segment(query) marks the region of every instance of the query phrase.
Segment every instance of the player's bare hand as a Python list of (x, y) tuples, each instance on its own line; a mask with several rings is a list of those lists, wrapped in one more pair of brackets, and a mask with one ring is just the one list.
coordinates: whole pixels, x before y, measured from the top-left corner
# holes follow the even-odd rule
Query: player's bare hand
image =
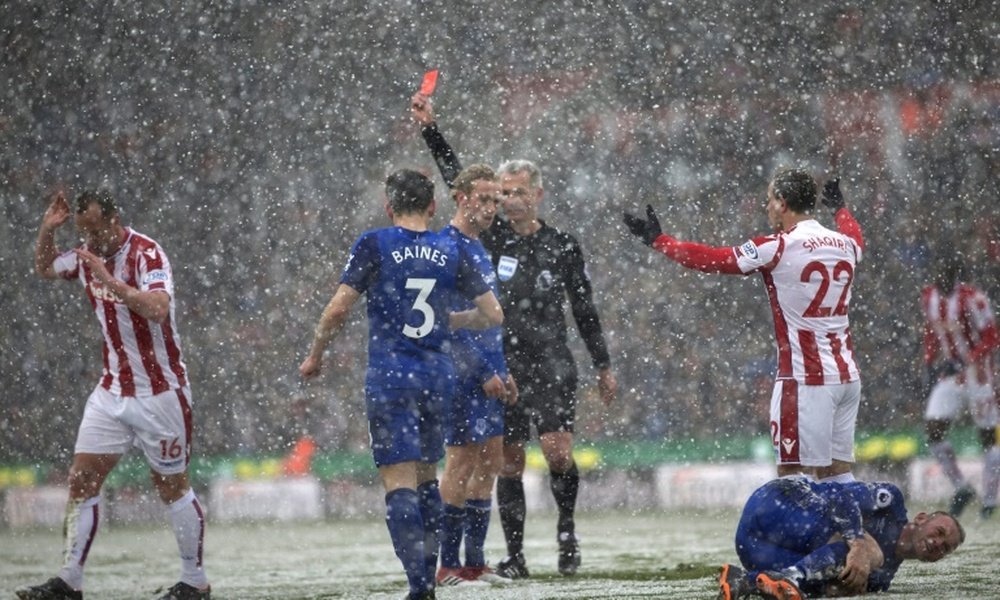
[(839, 583), (851, 593), (862, 593), (866, 591), (868, 579), (872, 570), (879, 567), (884, 561), (884, 556), (876, 541), (867, 533), (862, 537), (848, 541), (849, 550), (845, 560), (845, 566), (839, 574)]
[(93, 275), (99, 280), (106, 284), (114, 277), (107, 268), (103, 259), (86, 248), (74, 248), (73, 251), (77, 256), (90, 270)]
[(617, 381), (614, 375), (609, 368), (605, 368), (598, 371), (598, 387), (601, 398), (605, 406), (609, 406), (617, 399)]
[(433, 106), (430, 97), (417, 91), (411, 99), (411, 114), (413, 118), (421, 127), (425, 127), (434, 122)]
[(69, 205), (62, 191), (57, 191), (53, 196), (51, 202), (43, 216), (42, 221), (42, 227), (48, 229), (55, 229), (61, 226), (69, 219), (71, 212)]
[(490, 398), (495, 398), (503, 400), (506, 393), (505, 386), (502, 379), (496, 374), (495, 374), (481, 385), (486, 396)]
[(513, 376), (508, 374), (506, 385), (506, 394), (505, 405), (512, 406), (516, 404), (519, 398), (519, 391), (515, 380)]
[(299, 368), (300, 375), (305, 379), (310, 379), (320, 374), (322, 366), (322, 360), (320, 357), (316, 357), (309, 355), (302, 363)]

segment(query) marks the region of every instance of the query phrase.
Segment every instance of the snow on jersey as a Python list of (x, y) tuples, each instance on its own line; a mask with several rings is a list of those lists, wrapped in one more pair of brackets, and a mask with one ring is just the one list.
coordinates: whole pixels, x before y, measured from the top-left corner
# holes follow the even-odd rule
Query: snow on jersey
[(925, 346), (925, 361), (929, 365), (940, 353), (945, 360), (959, 361), (967, 365), (976, 365), (975, 376), (980, 384), (991, 383), (993, 368), (993, 351), (997, 345), (997, 335), (995, 318), (988, 299), (982, 291), (969, 284), (958, 284), (950, 294), (944, 295), (937, 286), (928, 286), (922, 292), (922, 305), (926, 319)]
[(778, 357), (778, 379), (794, 379), (804, 385), (845, 384), (859, 379), (859, 371), (855, 360), (848, 316), (852, 284), (856, 266), (861, 261), (862, 249), (850, 236), (825, 228), (814, 220), (805, 220), (788, 231), (754, 239), (734, 248), (738, 267), (744, 274), (761, 273), (769, 296), (774, 320)]
[(155, 241), (133, 230), (126, 228), (127, 237), (121, 248), (112, 256), (105, 258), (105, 264), (114, 277), (141, 291), (161, 290), (168, 294), (170, 301), (167, 319), (158, 324), (129, 309), (122, 299), (95, 277), (87, 266), (71, 251), (62, 254), (53, 261), (55, 272), (64, 279), (78, 279), (84, 287), (103, 332), (103, 374), (99, 384), (113, 394), (130, 397), (155, 395), (187, 385), (186, 369), (182, 357), (179, 335), (176, 329), (172, 272), (167, 256)]

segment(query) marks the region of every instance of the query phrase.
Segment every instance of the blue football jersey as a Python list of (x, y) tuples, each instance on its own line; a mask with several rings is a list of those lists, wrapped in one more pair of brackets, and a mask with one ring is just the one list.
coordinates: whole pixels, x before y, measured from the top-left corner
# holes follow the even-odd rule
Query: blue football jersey
[[(458, 378), (479, 377), (479, 381), (484, 381), (495, 373), (506, 379), (507, 371), (503, 353), (502, 328), (498, 326), (483, 330), (469, 330), (461, 329), (453, 332), (452, 351)], [(499, 296), (498, 280), (489, 254), (479, 240), (470, 238), (450, 224), (442, 230), (441, 234), (453, 239), (461, 252), (465, 253), (498, 298)], [(465, 311), (475, 306), (468, 298), (455, 294), (452, 307), (453, 311)]]
[(450, 333), (448, 321), (455, 295), (470, 300), (491, 289), (465, 252), (460, 252), (454, 240), (448, 236), (429, 231), (417, 232), (397, 226), (364, 232), (355, 243), (340, 282), (367, 296), (367, 312), (369, 323), (368, 363), (366, 386), (376, 389), (401, 388), (435, 390), (450, 386), (454, 376), (450, 350)]

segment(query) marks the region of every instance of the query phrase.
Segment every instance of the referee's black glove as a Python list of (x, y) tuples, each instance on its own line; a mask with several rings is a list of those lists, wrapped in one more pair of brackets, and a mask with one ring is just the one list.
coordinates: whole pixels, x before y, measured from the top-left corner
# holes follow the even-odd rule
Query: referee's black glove
[(845, 205), (844, 198), (839, 186), (839, 178), (827, 180), (824, 186), (821, 200), (822, 204), (831, 209), (835, 215)]
[(647, 205), (646, 210), (647, 219), (643, 219), (626, 212), (624, 215), (623, 220), (632, 234), (638, 237), (647, 245), (652, 246), (655, 240), (663, 233), (657, 217), (651, 205)]

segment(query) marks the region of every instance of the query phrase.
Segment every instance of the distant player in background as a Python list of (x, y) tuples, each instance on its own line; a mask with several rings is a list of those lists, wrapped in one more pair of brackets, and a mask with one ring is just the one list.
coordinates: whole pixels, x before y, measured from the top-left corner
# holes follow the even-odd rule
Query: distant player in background
[(822, 202), (834, 211), (839, 232), (825, 228), (812, 215), (817, 199), (817, 186), (812, 176), (803, 170), (781, 169), (774, 176), (768, 186), (766, 212), (774, 234), (752, 238), (741, 246), (719, 247), (681, 241), (663, 233), (652, 207), (648, 205), (646, 219), (625, 213), (624, 220), (630, 231), (646, 244), (683, 266), (704, 272), (743, 275), (761, 273), (773, 312), (779, 367), (771, 401), (770, 426), (780, 476), (803, 473), (822, 479), (852, 480), (854, 436), (861, 389), (848, 315), (855, 269), (861, 258), (864, 245), (859, 225), (845, 206), (838, 179), (825, 184)]
[[(449, 349), (450, 329), (496, 327), (502, 323), (503, 313), (498, 300), (472, 261), (450, 238), (427, 229), (434, 212), (434, 184), (418, 172), (402, 169), (391, 174), (386, 181), (386, 209), (394, 225), (362, 234), (355, 243), (337, 289), (321, 315), (308, 355), (298, 369), (305, 379), (320, 374), (324, 350), (343, 328), (352, 308), (362, 294), (367, 294), (369, 337), (365, 397), (373, 455), (386, 492), (386, 520), (393, 545), (407, 575), (410, 599), (433, 598), (442, 504), (436, 477), (436, 466), (444, 454), (441, 419), (454, 387), (454, 371)], [(473, 302), (475, 309), (450, 313), (455, 293)]]
[[(575, 574), (581, 563), (580, 544), (575, 532), (575, 509), (579, 487), (579, 472), (572, 453), (576, 415), (577, 367), (568, 346), (564, 307), (567, 297), (578, 328), (597, 371), (598, 390), (606, 406), (614, 401), (617, 387), (579, 242), (571, 235), (555, 229), (539, 218), (538, 211), (544, 195), (541, 173), (530, 161), (517, 160), (504, 163), (499, 169), (504, 219), (497, 219), (482, 236), (483, 244), (490, 252), (500, 280), (501, 298), (507, 320), (504, 330), (504, 347), (508, 366), (520, 389), (519, 403), (508, 406), (504, 418), (504, 465), (497, 481), (498, 510), (506, 539), (508, 556), (497, 564), (496, 573), (509, 578), (529, 577), (523, 550), (526, 504), (522, 478), (525, 466), (525, 444), (530, 440), (532, 423), (538, 432), (541, 449), (550, 471), (550, 486), (559, 514), (557, 523), (558, 571), (567, 576)], [(411, 111), (446, 183), (451, 187), (462, 165), (436, 126), (429, 95), (416, 93), (411, 100)]]
[[(453, 331), (452, 354), (455, 365), (457, 383), (445, 425), (446, 460), (440, 486), (444, 507), (441, 535), (440, 568), (437, 575), (438, 585), (453, 585), (476, 580), (496, 583), (508, 581), (497, 576), (485, 561), (484, 546), (492, 509), (492, 489), (503, 460), (502, 447), (504, 404), (516, 403), (517, 393), (513, 378), (508, 374), (503, 352), (502, 329), (498, 327), (480, 331), (460, 330)], [(499, 294), (496, 275), (489, 255), (479, 240), (480, 233), (488, 228), (494, 219), (500, 199), (500, 187), (494, 170), (485, 165), (472, 165), (460, 171), (453, 184), (451, 195), (457, 206), (450, 224), (441, 231), (464, 247), (489, 283), (495, 294)], [(472, 306), (469, 301), (459, 298), (454, 310), (466, 310)], [(465, 566), (461, 563), (459, 554), (464, 535), (465, 545)]]
[(956, 250), (950, 248), (939, 253), (935, 262), (936, 274), (934, 282), (923, 289), (921, 303), (925, 317), (924, 340), (924, 362), (933, 385), (928, 399), (924, 419), (930, 449), (956, 490), (950, 505), (950, 512), (957, 517), (976, 496), (974, 488), (968, 483), (958, 467), (954, 450), (946, 437), (950, 427), (963, 405), (967, 404), (985, 453), (982, 478), (983, 490), (981, 517), (988, 518), (995, 511), (1000, 480), (1000, 447), (997, 440), (998, 411), (994, 388), (995, 353), (1000, 344), (995, 317), (988, 298), (978, 287), (962, 281), (962, 257)]
[(745, 504), (735, 535), (736, 551), (744, 568), (727, 564), (721, 569), (719, 600), (734, 600), (761, 596), (781, 600), (862, 594), (887, 590), (903, 560), (913, 559), (932, 563), (952, 553), (965, 539), (965, 531), (954, 517), (945, 512), (919, 513), (909, 522), (902, 492), (892, 483), (834, 482), (822, 483), (794, 477), (773, 480), (757, 489)]
[[(62, 193), (56, 194), (42, 219), (35, 250), (35, 271), (42, 278), (76, 280), (82, 284), (103, 332), (103, 376), (88, 399), (78, 431), (69, 478), (69, 496), (64, 525), (65, 545), (64, 564), (58, 575), (43, 584), (15, 591), (20, 600), (75, 599), (83, 598), (84, 566), (99, 525), (100, 490), (109, 473), (132, 446), (141, 448), (151, 468), (151, 478), (168, 511), (181, 559), (181, 580), (159, 600), (209, 599), (211, 590), (202, 562), (206, 515), (188, 481), (187, 470), (191, 455), (193, 431), (192, 398), (180, 345), (175, 310), (174, 282), (168, 257), (156, 241), (123, 225), (114, 198), (108, 191), (87, 191), (78, 196), (73, 212)], [(57, 250), (54, 232), (73, 216), (84, 244), (66, 253)]]

